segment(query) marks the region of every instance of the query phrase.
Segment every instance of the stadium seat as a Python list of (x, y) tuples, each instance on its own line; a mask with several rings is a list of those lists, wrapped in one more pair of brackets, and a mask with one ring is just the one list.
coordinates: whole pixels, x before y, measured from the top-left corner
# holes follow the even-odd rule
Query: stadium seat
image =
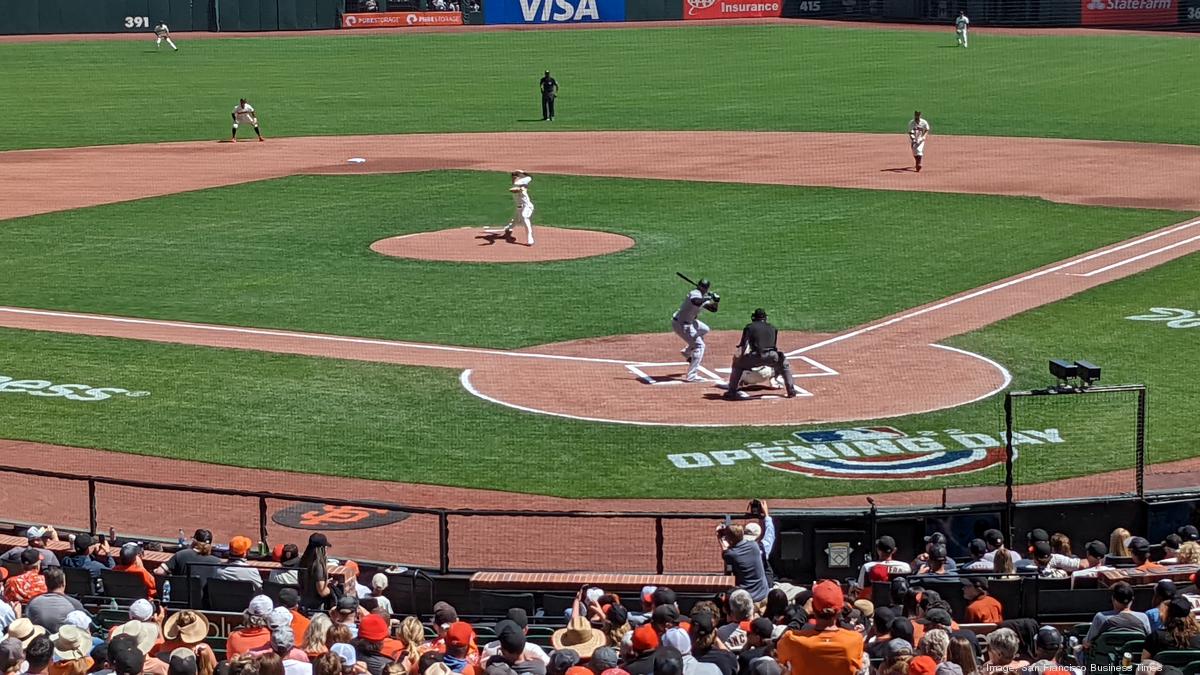
[(1003, 606), (1003, 617), (1008, 620), (1022, 617), (1022, 589), (1025, 579), (990, 579), (989, 584), (989, 594)]
[(265, 581), (262, 586), (262, 594), (270, 598), (276, 605), (280, 604), (280, 592), (285, 588), (293, 588), (299, 591), (299, 586), (295, 585), (283, 584), (275, 582)]
[(1181, 669), (1182, 675), (1200, 675), (1200, 661), (1195, 661), (1185, 666)]
[(1039, 619), (1045, 621), (1080, 621), (1090, 619), (1096, 612), (1111, 609), (1111, 592), (1107, 589), (1076, 589), (1072, 590), (1047, 590), (1038, 592), (1037, 608)]
[[(541, 607), (543, 615), (549, 617), (560, 617), (564, 616), (566, 611), (572, 607), (575, 597), (574, 595), (542, 593)], [(638, 605), (640, 612), (640, 599)], [(624, 605), (624, 598), (621, 603)]]
[(124, 600), (131, 600), (148, 598), (148, 590), (143, 583), (141, 575), (128, 572), (119, 572), (111, 570), (102, 570), (100, 579), (103, 585), (104, 596)]
[(968, 604), (963, 593), (963, 583), (959, 577), (952, 578), (911, 576), (909, 580), (910, 586), (919, 586), (928, 591), (934, 591), (950, 605), (952, 617), (964, 617), (965, 609)]
[(182, 575), (170, 575), (157, 578), (158, 597), (166, 602), (164, 587), (168, 581), (171, 585), (171, 595), (168, 607), (173, 608), (199, 608), (202, 604), (202, 587), (200, 578)]
[(1194, 663), (1200, 662), (1200, 650), (1163, 650), (1154, 659), (1166, 666), (1172, 666), (1178, 668), (1182, 668)]
[(1086, 662), (1089, 672), (1100, 672), (1121, 663), (1122, 655), (1128, 644), (1134, 641), (1144, 641), (1146, 636), (1142, 632), (1130, 631), (1109, 631), (1098, 636), (1093, 644), (1090, 652), (1087, 656)]
[(82, 598), (96, 595), (96, 590), (95, 581), (91, 574), (88, 570), (81, 568), (62, 568), (66, 579), (66, 593), (77, 598)]
[(256, 594), (253, 584), (248, 581), (211, 578), (206, 585), (207, 607), (213, 611), (234, 612), (244, 612), (249, 605), (250, 601)]
[(522, 608), (530, 615), (534, 614), (536, 610), (533, 593), (509, 593), (490, 591), (478, 591), (479, 599), (480, 614), (503, 616), (512, 608)]

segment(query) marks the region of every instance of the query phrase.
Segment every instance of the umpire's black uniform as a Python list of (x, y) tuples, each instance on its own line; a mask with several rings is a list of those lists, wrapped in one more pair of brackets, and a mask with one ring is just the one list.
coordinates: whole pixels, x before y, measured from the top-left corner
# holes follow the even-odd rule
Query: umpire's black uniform
[(783, 377), (788, 398), (794, 397), (796, 393), (792, 374), (786, 356), (777, 350), (777, 329), (766, 321), (767, 316), (764, 309), (755, 309), (752, 315), (752, 322), (744, 327), (738, 347), (742, 352), (733, 362), (726, 398), (739, 399), (745, 397), (738, 390), (743, 371), (766, 365), (772, 367), (775, 375)]
[(551, 76), (550, 71), (545, 71), (544, 75), (539, 82), (542, 104), (542, 121), (553, 121), (555, 116), (555, 99), (557, 94), (558, 86), (556, 80)]

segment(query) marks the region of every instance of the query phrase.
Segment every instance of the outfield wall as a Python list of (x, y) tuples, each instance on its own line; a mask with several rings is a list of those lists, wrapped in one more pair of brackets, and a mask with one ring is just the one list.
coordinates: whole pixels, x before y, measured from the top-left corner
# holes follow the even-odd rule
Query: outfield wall
[(345, 0), (36, 0), (0, 0), (0, 34), (111, 33), (151, 33), (156, 22), (165, 21), (173, 31), (262, 31), (330, 29), (338, 27), (340, 18), (345, 9)]

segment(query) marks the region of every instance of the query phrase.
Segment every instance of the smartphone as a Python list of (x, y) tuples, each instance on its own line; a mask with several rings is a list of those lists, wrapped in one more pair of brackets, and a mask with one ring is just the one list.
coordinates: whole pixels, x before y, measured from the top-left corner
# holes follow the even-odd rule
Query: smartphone
[(107, 545), (108, 541), (107, 534), (101, 533), (97, 535), (99, 543), (103, 545)]

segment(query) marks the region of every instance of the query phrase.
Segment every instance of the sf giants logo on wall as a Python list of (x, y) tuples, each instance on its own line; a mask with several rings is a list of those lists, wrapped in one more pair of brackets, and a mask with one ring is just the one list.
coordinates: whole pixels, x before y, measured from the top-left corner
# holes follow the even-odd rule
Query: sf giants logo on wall
[(1081, 19), (1083, 25), (1110, 25), (1160, 27), (1173, 26), (1177, 24), (1179, 19), (1177, 0), (1081, 0)]
[[(757, 462), (765, 468), (819, 478), (862, 479), (923, 479), (979, 471), (1005, 462), (1005, 448), (1002, 436), (950, 429), (939, 432), (926, 431), (911, 435), (893, 427), (862, 427), (858, 428), (794, 432), (792, 438), (765, 443), (748, 443), (740, 449), (667, 455), (669, 461), (678, 469), (699, 469), (733, 465), (744, 462)], [(1024, 444), (1060, 444), (1063, 440), (1057, 429), (1013, 431), (1013, 446)]]
[(272, 516), (273, 521), (286, 527), (299, 529), (322, 530), (347, 530), (376, 528), (403, 521), (409, 517), (409, 513), (394, 510), (370, 508), (358, 506), (332, 505), (305, 502), (296, 504), (276, 512)]

